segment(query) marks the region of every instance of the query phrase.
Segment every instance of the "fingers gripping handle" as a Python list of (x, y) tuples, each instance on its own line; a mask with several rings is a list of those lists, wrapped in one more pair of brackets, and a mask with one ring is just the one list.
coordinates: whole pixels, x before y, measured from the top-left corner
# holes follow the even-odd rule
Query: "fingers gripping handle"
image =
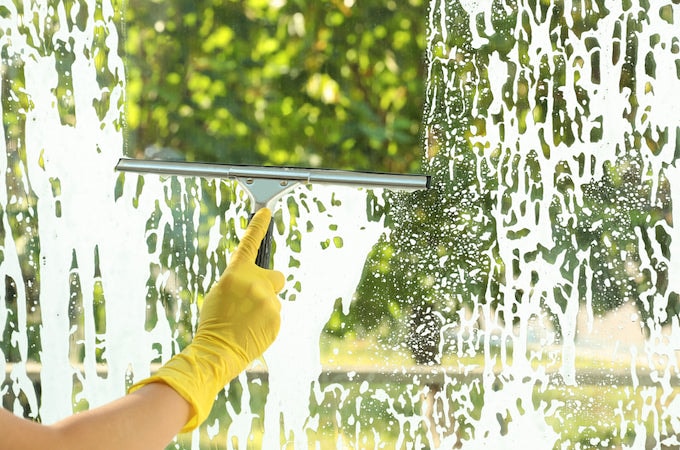
[[(271, 269), (271, 261), (273, 238), (273, 230), (274, 222), (273, 217), (270, 221), (267, 231), (260, 245), (256, 259), (256, 265), (263, 268), (267, 269)], [(249, 218), (249, 222), (250, 222), (255, 214), (251, 214)]]

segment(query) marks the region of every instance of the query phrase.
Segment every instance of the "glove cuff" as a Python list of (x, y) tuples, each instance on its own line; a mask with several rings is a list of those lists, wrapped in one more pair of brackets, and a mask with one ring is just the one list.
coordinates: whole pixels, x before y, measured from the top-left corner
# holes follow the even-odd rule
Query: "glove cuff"
[(199, 426), (208, 416), (212, 408), (213, 403), (219, 391), (244, 369), (241, 362), (241, 358), (235, 355), (224, 355), (226, 348), (217, 353), (208, 346), (204, 346), (197, 342), (193, 342), (180, 353), (174, 356), (153, 375), (129, 387), (128, 393), (132, 393), (145, 385), (158, 382), (166, 384), (172, 388), (191, 405), (192, 412), (189, 419), (180, 432), (184, 433), (192, 430)]

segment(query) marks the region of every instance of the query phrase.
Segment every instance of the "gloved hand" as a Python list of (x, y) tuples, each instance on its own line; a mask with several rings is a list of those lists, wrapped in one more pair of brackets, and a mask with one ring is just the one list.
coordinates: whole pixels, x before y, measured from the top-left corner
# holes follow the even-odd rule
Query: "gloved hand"
[(149, 383), (161, 382), (170, 386), (192, 405), (193, 413), (181, 432), (191, 431), (207, 418), (217, 393), (269, 347), (278, 333), (280, 326), (280, 303), (277, 294), (284, 286), (284, 277), (281, 272), (260, 268), (254, 264), (259, 247), (271, 220), (270, 209), (263, 208), (253, 217), (239, 246), (232, 256), (227, 268), (218, 281), (207, 294), (201, 309), (198, 327), (191, 344), (160, 368), (156, 374), (132, 386), (129, 393)]

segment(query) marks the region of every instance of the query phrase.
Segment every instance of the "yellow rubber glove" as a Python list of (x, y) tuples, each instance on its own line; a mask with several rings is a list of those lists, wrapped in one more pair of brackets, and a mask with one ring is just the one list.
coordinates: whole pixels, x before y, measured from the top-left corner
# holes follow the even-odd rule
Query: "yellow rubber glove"
[(280, 326), (280, 303), (277, 294), (284, 286), (284, 275), (280, 272), (261, 268), (255, 265), (257, 252), (271, 220), (270, 209), (263, 208), (253, 217), (239, 246), (232, 256), (226, 270), (205, 297), (201, 311), (197, 331), (190, 345), (160, 368), (156, 374), (132, 386), (129, 393), (149, 383), (161, 382), (170, 386), (192, 405), (193, 413), (181, 432), (190, 431), (202, 423), (207, 417), (218, 392), (270, 346), (278, 333)]

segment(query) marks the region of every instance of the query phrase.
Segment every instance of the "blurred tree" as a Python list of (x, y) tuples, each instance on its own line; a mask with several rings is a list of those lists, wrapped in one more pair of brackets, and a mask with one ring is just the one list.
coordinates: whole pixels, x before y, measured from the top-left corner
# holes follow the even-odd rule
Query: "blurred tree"
[[(602, 129), (595, 128), (583, 136), (583, 123), (591, 113), (589, 95), (566, 65), (565, 57), (573, 51), (566, 36), (581, 36), (594, 28), (611, 13), (598, 2), (591, 2), (565, 19), (561, 3), (535, 2), (536, 22), (548, 24), (555, 54), (551, 63), (529, 53), (531, 29), (527, 10), (520, 14), (515, 2), (495, 2), (490, 28), (480, 13), (476, 22), (459, 2), (431, 2), (428, 50), (429, 67), (424, 123), (426, 161), (425, 170), (433, 176), (433, 190), (392, 198), (393, 207), (386, 212), (394, 227), (369, 256), (357, 296), (347, 317), (338, 306), (326, 330), (340, 334), (365, 329), (383, 331), (387, 340), (401, 329), (399, 340), (408, 337), (408, 347), (418, 363), (434, 364), (441, 355), (440, 339), (442, 326), (460, 320), (463, 309), (491, 303), (500, 320), (517, 320), (516, 303), (526, 302), (530, 291), (538, 286), (539, 275), (533, 272), (523, 289), (506, 288), (524, 272), (532, 271), (535, 260), (556, 265), (562, 279), (554, 278), (555, 287), (543, 296), (556, 302), (548, 307), (560, 332), (558, 316), (567, 309), (567, 292), (576, 292), (578, 300), (591, 303), (595, 314), (604, 314), (631, 300), (638, 305), (645, 326), (655, 307), (665, 310), (654, 319), (667, 324), (679, 309), (678, 295), (672, 292), (664, 303), (668, 276), (664, 261), (654, 255), (654, 245), (666, 248), (670, 240), (664, 224), (669, 224), (670, 200), (669, 184), (662, 175), (656, 179), (649, 175), (641, 142), (657, 153), (664, 142), (649, 141), (649, 131), (637, 129), (632, 112), (625, 146), (615, 149), (616, 160), (600, 159), (586, 153), (575, 159), (558, 151), (580, 141), (600, 145)], [(620, 90), (636, 93), (635, 60), (638, 33), (645, 14), (631, 20), (626, 36), (614, 36), (627, 44), (625, 63), (621, 65)], [(547, 248), (539, 240), (530, 238), (533, 229), (510, 226), (523, 214), (527, 220), (540, 205), (549, 204), (549, 225), (552, 241)], [(509, 68), (508, 80), (493, 94), (489, 66), (494, 57)], [(497, 147), (477, 144), (485, 139), (487, 123), (498, 124), (501, 139)], [(538, 133), (538, 148), (514, 148), (514, 139), (526, 133)], [(583, 171), (589, 158), (601, 165), (603, 175), (584, 183)], [(512, 259), (500, 254), (500, 238), (517, 246)], [(552, 159), (555, 168), (554, 180), (546, 180), (540, 162)], [(581, 109), (569, 111), (565, 92), (573, 93)], [(490, 111), (494, 96), (500, 94), (505, 108)], [(600, 84), (599, 60), (595, 60), (591, 81)], [(473, 44), (473, 32), (482, 34), (484, 44)], [(590, 39), (589, 48), (609, 44)], [(638, 106), (634, 95), (629, 99), (631, 112)], [(552, 197), (546, 197), (545, 185), (554, 186)], [(641, 271), (643, 260), (652, 262)], [(517, 204), (518, 192), (525, 206)], [(529, 118), (536, 126), (528, 129)], [(526, 237), (520, 252), (519, 242)]]
[(126, 2), (124, 28), (128, 78), (127, 133), (129, 155), (141, 156), (148, 147), (173, 149), (188, 160), (259, 164), (295, 165), (405, 172), (418, 170), (421, 161), (419, 136), (424, 90), (424, 4), (423, 0), (395, 1), (344, 2), (337, 0), (315, 1), (301, 0), (284, 2), (215, 0), (147, 2), (133, 0)]
[[(418, 364), (439, 364), (441, 328), (447, 322), (456, 322), (462, 308), (485, 296), (498, 280), (489, 279), (502, 275), (492, 270), (492, 260), (502, 269), (504, 263), (498, 260), (494, 219), (490, 214), (495, 181), (477, 166), (477, 155), (463, 131), (468, 129), (474, 121), (467, 108), (478, 93), (476, 84), (463, 82), (474, 70), (467, 16), (460, 7), (450, 6), (447, 17), (456, 32), (449, 33), (448, 45), (461, 51), (454, 68), (445, 68), (434, 62), (427, 85), (425, 127), (426, 172), (432, 175), (432, 189), (411, 194), (388, 194), (386, 217), (392, 231), (380, 241), (368, 258), (356, 298), (347, 317), (332, 320), (327, 328), (330, 333), (367, 330), (382, 330), (384, 340), (407, 343), (407, 350)], [(351, 325), (339, 328), (333, 325), (344, 321)], [(337, 308), (334, 315), (342, 316), (341, 310)], [(446, 57), (442, 52), (431, 57)], [(386, 321), (390, 326), (380, 328)]]

